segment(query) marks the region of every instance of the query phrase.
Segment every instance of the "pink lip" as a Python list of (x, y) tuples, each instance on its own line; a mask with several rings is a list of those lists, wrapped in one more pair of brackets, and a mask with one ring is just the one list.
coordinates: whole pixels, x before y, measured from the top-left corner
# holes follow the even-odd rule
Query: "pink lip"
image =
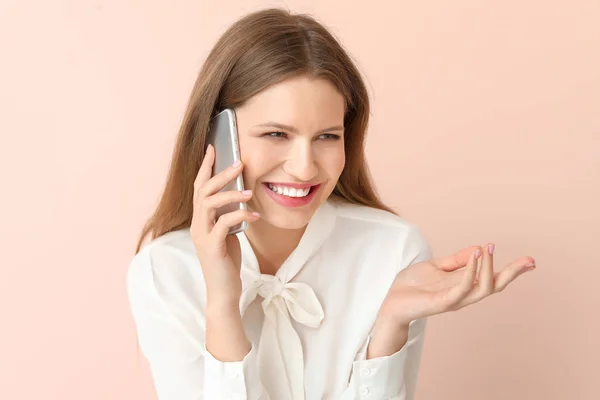
[[(264, 188), (274, 201), (283, 206), (288, 207), (300, 207), (308, 205), (314, 198), (320, 186), (320, 184), (314, 186), (311, 191), (307, 196), (298, 198), (289, 197), (284, 195), (281, 195), (269, 189), (268, 184), (263, 184)], [(312, 185), (297, 185), (281, 184), (279, 185), (303, 189), (302, 188), (310, 187)], [(272, 183), (276, 186), (278, 184)]]

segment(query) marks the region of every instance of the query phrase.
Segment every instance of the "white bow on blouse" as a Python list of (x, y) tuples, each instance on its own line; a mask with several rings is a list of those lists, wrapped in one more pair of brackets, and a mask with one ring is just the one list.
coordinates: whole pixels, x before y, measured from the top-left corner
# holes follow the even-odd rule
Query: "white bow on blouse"
[(311, 219), (298, 246), (283, 264), (275, 275), (261, 274), (259, 265), (247, 237), (243, 232), (238, 234), (242, 250), (242, 269), (241, 273), (243, 289), (240, 305), (242, 315), (247, 307), (258, 295), (263, 298), (262, 307), (265, 316), (258, 348), (258, 365), (262, 383), (272, 399), (281, 400), (305, 400), (304, 381), (304, 362), (302, 345), (299, 337), (292, 324), (292, 318), (299, 323), (309, 327), (318, 328), (324, 317), (324, 311), (313, 289), (305, 283), (291, 281), (303, 267), (307, 260), (319, 249), (334, 227), (335, 217), (335, 207), (326, 200), (320, 207)]
[(242, 302), (247, 304), (253, 301), (257, 294), (263, 298), (262, 305), (265, 316), (264, 324), (262, 328), (258, 353), (259, 368), (263, 384), (273, 399), (290, 400), (304, 400), (304, 366), (302, 346), (299, 337), (292, 325), (290, 316), (303, 325), (315, 328), (319, 327), (324, 315), (323, 310), (314, 292), (307, 284), (289, 282), (284, 284), (277, 276), (263, 274), (259, 274), (253, 284), (242, 294), (243, 298)]

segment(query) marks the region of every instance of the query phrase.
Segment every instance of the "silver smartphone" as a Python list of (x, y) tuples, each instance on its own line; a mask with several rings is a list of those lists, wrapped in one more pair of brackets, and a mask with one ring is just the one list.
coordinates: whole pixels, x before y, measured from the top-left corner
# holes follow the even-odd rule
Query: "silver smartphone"
[[(212, 176), (230, 167), (235, 161), (240, 161), (240, 157), (235, 112), (231, 109), (225, 109), (212, 118), (210, 123), (209, 130), (207, 137), (207, 144), (210, 143), (213, 147), (215, 151), (215, 162), (213, 166)], [(224, 214), (241, 209), (247, 209), (246, 203), (235, 202), (216, 210), (216, 219)], [(240, 191), (244, 190), (243, 179), (242, 173), (237, 178), (228, 183), (220, 192), (227, 191)], [(247, 221), (241, 221), (243, 222), (230, 228), (229, 234), (233, 234), (244, 231), (247, 227)]]

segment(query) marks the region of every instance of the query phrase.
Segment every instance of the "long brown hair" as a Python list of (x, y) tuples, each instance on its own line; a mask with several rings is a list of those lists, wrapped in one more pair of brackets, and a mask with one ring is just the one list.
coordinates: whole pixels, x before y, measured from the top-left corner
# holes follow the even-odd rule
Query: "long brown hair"
[(368, 206), (392, 212), (378, 197), (373, 187), (364, 155), (364, 141), (369, 118), (370, 106), (367, 90), (358, 70), (347, 53), (330, 32), (312, 17), (304, 14), (294, 14), (282, 9), (273, 8), (250, 13), (233, 24), (220, 38), (210, 52), (201, 69), (190, 96), (187, 108), (177, 137), (164, 191), (156, 209), (143, 228), (136, 249), (136, 254), (141, 249), (144, 239), (150, 234), (153, 239), (171, 231), (189, 227), (192, 219), (193, 183), (204, 157), (206, 136), (211, 118), (224, 108), (235, 108), (268, 87), (289, 78), (301, 75), (330, 80), (344, 96), (346, 104), (346, 112), (344, 117), (346, 164), (333, 193), (347, 202)]

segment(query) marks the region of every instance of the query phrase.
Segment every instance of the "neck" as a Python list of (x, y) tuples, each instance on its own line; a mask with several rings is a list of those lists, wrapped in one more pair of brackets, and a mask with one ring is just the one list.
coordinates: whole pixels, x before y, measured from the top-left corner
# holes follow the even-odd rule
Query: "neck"
[(260, 267), (260, 273), (266, 274), (275, 275), (283, 263), (298, 245), (306, 228), (296, 229), (285, 229), (276, 227), (262, 220), (259, 220), (249, 225), (245, 232), (255, 254)]

